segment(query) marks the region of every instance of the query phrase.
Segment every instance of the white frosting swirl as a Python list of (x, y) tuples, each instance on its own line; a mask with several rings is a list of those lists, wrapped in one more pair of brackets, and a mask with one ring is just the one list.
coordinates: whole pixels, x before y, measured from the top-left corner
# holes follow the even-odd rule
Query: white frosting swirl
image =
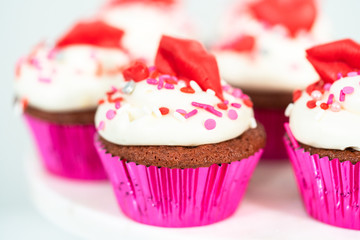
[[(186, 85), (181, 81), (171, 89), (162, 88), (159, 91), (156, 85), (148, 84), (146, 80), (136, 83), (133, 94), (122, 94), (118, 91), (112, 98), (123, 97), (121, 103), (121, 107), (116, 108), (116, 104), (107, 101), (99, 106), (96, 114), (95, 121), (100, 135), (108, 141), (121, 145), (169, 145), (192, 146), (205, 144), (216, 143), (234, 138), (240, 135), (251, 126), (254, 127), (253, 109), (245, 105), (243, 99), (231, 95), (232, 88), (229, 87), (228, 93), (224, 92), (224, 97), (229, 101), (227, 110), (221, 110), (216, 105), (221, 102), (215, 95), (213, 91), (203, 91), (198, 87), (193, 88), (197, 91), (192, 94), (182, 92), (180, 89)], [(215, 106), (215, 111), (222, 113), (221, 117), (215, 115), (201, 108), (193, 106), (191, 102), (196, 102)], [(187, 118), (180, 114), (178, 108), (188, 113), (196, 109), (198, 113)], [(165, 115), (161, 115), (159, 109), (164, 107), (168, 109), (169, 113)], [(208, 130), (211, 126), (214, 119), (217, 125), (212, 130)], [(213, 119), (208, 121), (209, 125), (204, 124), (209, 119)], [(241, 107), (235, 104), (231, 105), (233, 103), (241, 104)]]
[(133, 58), (141, 58), (147, 61), (147, 63), (152, 64), (156, 55), (157, 49), (162, 35), (168, 35), (176, 37), (182, 37), (186, 38), (193, 37), (194, 35), (193, 27), (181, 7), (181, 4), (173, 4), (169, 6), (160, 6), (156, 4), (145, 4), (136, 2), (134, 3), (120, 4), (116, 6), (105, 8), (100, 14), (100, 18), (110, 25), (118, 28), (124, 30), (125, 33), (122, 42), (123, 46), (128, 49)]
[(36, 48), (29, 56), (20, 60), (18, 64), (15, 85), (15, 91), (18, 98), (25, 98), (29, 104), (42, 110), (49, 111), (67, 111), (88, 109), (95, 108), (99, 100), (108, 89), (113, 85), (118, 86), (123, 78), (119, 69), (129, 62), (129, 57), (123, 52), (119, 50), (101, 48), (84, 45), (75, 45), (61, 49), (56, 52), (42, 45)]
[[(290, 129), (297, 140), (305, 144), (318, 148), (343, 150), (347, 148), (352, 148), (360, 152), (360, 129), (359, 125), (360, 121), (360, 76), (342, 78), (337, 81), (331, 86), (330, 90), (325, 92), (322, 98), (318, 101), (317, 106), (321, 103), (326, 103), (330, 93), (334, 95), (335, 104), (341, 107), (341, 109), (333, 111), (331, 104), (329, 109), (324, 110), (320, 107), (309, 109), (306, 104), (309, 101), (314, 99), (304, 91), (300, 99), (295, 102), (290, 112)], [(351, 87), (354, 91), (349, 94), (345, 94), (345, 100), (340, 102), (340, 92), (346, 87)]]
[[(245, 10), (241, 12), (230, 13), (224, 21), (221, 41), (216, 45), (220, 46), (231, 42), (238, 37), (248, 35), (254, 37), (256, 42), (254, 49), (249, 52), (238, 52), (230, 49), (222, 50), (215, 47), (214, 54), (216, 55), (222, 77), (231, 84), (245, 89), (289, 92), (299, 88), (304, 88), (319, 78), (310, 64), (306, 59), (305, 50), (310, 47), (327, 39), (329, 35), (323, 20), (321, 16), (318, 16), (310, 32), (301, 32), (294, 38), (288, 37), (287, 31), (284, 26), (267, 27)], [(246, 5), (250, 1), (245, 1), (240, 4)], [(240, 8), (235, 7), (237, 12)]]

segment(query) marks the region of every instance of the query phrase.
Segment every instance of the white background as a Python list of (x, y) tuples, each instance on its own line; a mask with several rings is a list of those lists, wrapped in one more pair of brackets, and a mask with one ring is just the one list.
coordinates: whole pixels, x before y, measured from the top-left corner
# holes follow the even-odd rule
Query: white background
[[(0, 239), (35, 239), (39, 240), (46, 239), (77, 239), (45, 220), (36, 212), (32, 205), (28, 195), (23, 161), (25, 152), (30, 148), (30, 142), (27, 131), (21, 119), (13, 114), (12, 105), (14, 96), (12, 86), (15, 61), (22, 55), (28, 52), (31, 47), (42, 39), (52, 39), (60, 34), (74, 21), (81, 16), (90, 15), (101, 4), (101, 0), (0, 0), (0, 127)], [(358, 41), (360, 40), (360, 0), (327, 0), (324, 7), (327, 14), (333, 22), (334, 38), (340, 38), (350, 37)], [(208, 42), (215, 38), (214, 31), (221, 12), (231, 0), (186, 0), (193, 17), (202, 29), (201, 36)]]

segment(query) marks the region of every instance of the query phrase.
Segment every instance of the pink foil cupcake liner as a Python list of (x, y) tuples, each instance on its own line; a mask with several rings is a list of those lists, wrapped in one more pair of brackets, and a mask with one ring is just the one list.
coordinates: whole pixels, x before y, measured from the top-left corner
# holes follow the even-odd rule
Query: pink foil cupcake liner
[(262, 153), (262, 149), (254, 155), (246, 159), (228, 164), (221, 164), (221, 166), (215, 164), (210, 167), (191, 169), (173, 169), (162, 167), (160, 168), (153, 166), (148, 167), (114, 157), (103, 148), (100, 142), (95, 140), (95, 144), (112, 184), (119, 205), (125, 215), (138, 222), (150, 225), (165, 227), (191, 227), (211, 224), (222, 220), (232, 215), (237, 208), (245, 192), (249, 180)]
[(287, 136), (285, 136), (285, 145), (292, 164), (297, 181), (298, 186), (305, 208), (309, 215), (316, 219), (325, 223), (340, 227), (352, 229), (360, 230), (360, 194), (359, 190), (360, 174), (360, 163), (353, 164), (349, 161), (341, 162), (337, 159), (330, 160), (326, 157), (320, 158), (318, 154), (312, 155), (299, 146), (292, 134), (287, 124), (284, 125), (287, 130)]
[(48, 171), (56, 175), (72, 179), (87, 180), (98, 180), (107, 179), (107, 177), (96, 150), (93, 144), (93, 140), (96, 130), (94, 125), (61, 125), (44, 121), (25, 114), (25, 119), (32, 133), (42, 160), (43, 164)]
[(283, 137), (285, 133), (284, 128), (284, 123), (288, 122), (288, 118), (284, 115), (285, 109), (258, 109), (254, 108), (255, 117), (264, 127), (266, 131), (267, 137), (267, 141), (262, 159), (271, 160), (282, 160), (288, 158), (286, 150), (283, 143)]

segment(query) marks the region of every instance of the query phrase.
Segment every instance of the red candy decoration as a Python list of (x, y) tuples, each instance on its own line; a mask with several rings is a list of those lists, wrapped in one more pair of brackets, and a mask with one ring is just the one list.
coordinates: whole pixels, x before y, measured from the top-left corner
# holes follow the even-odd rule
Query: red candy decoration
[(217, 105), (219, 109), (226, 110), (228, 109), (228, 106), (224, 103), (218, 103)]
[(132, 80), (136, 82), (142, 81), (143, 80), (149, 77), (150, 74), (149, 71), (148, 67), (143, 63), (139, 61), (135, 61), (130, 67), (126, 68), (123, 72), (123, 74), (125, 81), (129, 81)]
[(245, 105), (249, 107), (250, 108), (254, 107), (253, 106), (253, 102), (249, 99), (244, 99), (243, 101)]
[(167, 115), (169, 113), (169, 109), (165, 107), (161, 107), (160, 109), (159, 107), (159, 111), (160, 111), (162, 115)]
[(293, 93), (293, 102), (295, 103), (302, 95), (302, 91), (300, 90), (295, 90)]
[(350, 39), (341, 40), (316, 46), (307, 50), (307, 58), (313, 66), (323, 80), (327, 83), (332, 83), (339, 79), (339, 74), (346, 76), (348, 72), (356, 71), (360, 70), (360, 45), (352, 40)]
[(190, 87), (184, 87), (180, 89), (181, 92), (190, 94), (194, 94), (196, 92)]
[(309, 109), (312, 109), (316, 107), (316, 100), (311, 100), (306, 103), (308, 104), (306, 104)]
[(62, 48), (67, 46), (80, 44), (89, 45), (106, 48), (122, 48), (121, 44), (121, 40), (125, 32), (121, 30), (108, 25), (102, 21), (95, 21), (93, 22), (81, 22), (77, 24), (64, 36), (56, 43), (56, 48)]
[(155, 64), (159, 72), (164, 74), (175, 75), (180, 78), (188, 80), (194, 80), (204, 90), (211, 89), (215, 92), (217, 97), (224, 101), (220, 80), (220, 76), (218, 66), (214, 56), (206, 51), (202, 44), (196, 41), (175, 38), (168, 36), (163, 36), (160, 42), (159, 48), (155, 60)]
[(221, 47), (221, 49), (226, 50), (232, 50), (238, 52), (250, 52), (254, 49), (255, 45), (255, 39), (253, 36), (245, 35), (246, 36), (241, 36), (237, 38), (232, 42)]
[(327, 110), (329, 107), (330, 106), (326, 103), (321, 103), (320, 107), (322, 108), (320, 109)]
[(262, 21), (273, 26), (280, 24), (286, 27), (290, 33), (291, 37), (295, 37), (298, 32), (302, 30), (310, 31), (315, 21), (317, 12), (316, 5), (314, 0), (261, 0), (251, 5), (250, 7), (255, 17)]

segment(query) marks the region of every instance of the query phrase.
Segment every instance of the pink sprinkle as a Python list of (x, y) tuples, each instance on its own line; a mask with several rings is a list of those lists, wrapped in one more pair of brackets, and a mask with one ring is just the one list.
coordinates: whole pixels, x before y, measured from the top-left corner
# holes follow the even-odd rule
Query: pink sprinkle
[(242, 94), (242, 91), (239, 89), (235, 88), (232, 93), (232, 97), (233, 96), (237, 98), (241, 98)]
[(116, 92), (118, 89), (114, 86), (111, 87), (112, 91)]
[(342, 74), (340, 73), (337, 74), (337, 79), (339, 79), (343, 78)]
[(330, 89), (332, 84), (328, 83), (327, 82), (324, 86), (324, 90), (327, 91), (331, 90)]
[(116, 101), (118, 102), (115, 102), (115, 108), (118, 109), (122, 106), (121, 105), (120, 101)]
[(230, 105), (236, 108), (240, 108), (241, 106), (241, 104), (237, 103), (233, 103)]
[(49, 83), (51, 82), (51, 79), (50, 78), (40, 77), (38, 79), (40, 82)]
[(184, 110), (182, 109), (177, 109), (176, 112), (177, 112), (184, 115), (188, 113)]
[(331, 110), (334, 112), (339, 112), (341, 110), (341, 106), (338, 102), (334, 102), (331, 106)]
[(99, 131), (104, 129), (105, 125), (104, 121), (100, 121), (100, 122), (97, 129), (99, 130)]
[(350, 72), (346, 75), (349, 77), (353, 77), (358, 75), (358, 73), (354, 71), (352, 72)]
[(238, 115), (236, 111), (232, 109), (231, 108), (228, 112), (228, 117), (232, 120), (236, 120), (238, 117)]
[(345, 92), (344, 94), (343, 90), (340, 91), (339, 100), (340, 102), (344, 102), (345, 100)]
[(41, 68), (40, 63), (38, 59), (33, 58), (31, 59), (30, 60), (30, 64), (32, 65), (39, 70), (41, 70)]
[(159, 90), (163, 88), (164, 83), (163, 79), (159, 78), (159, 83), (158, 81), (157, 89)]
[(223, 103), (227, 105), (229, 102), (228, 100), (224, 100), (224, 102)]
[(148, 68), (149, 72), (152, 72), (156, 70), (156, 66), (152, 66)]
[(159, 82), (155, 79), (150, 78), (146, 80), (147, 83), (153, 85), (157, 85), (158, 83)]
[(348, 87), (345, 87), (341, 90), (346, 94), (352, 94), (354, 92), (354, 88), (350, 86), (346, 86)]
[(335, 94), (330, 94), (328, 98), (327, 104), (330, 105), (333, 103), (334, 95)]
[(215, 109), (213, 106), (209, 105), (196, 102), (192, 102), (192, 105), (196, 107), (199, 107), (219, 117), (222, 117), (222, 113), (216, 110)]
[(204, 124), (206, 129), (209, 130), (211, 130), (215, 128), (216, 126), (216, 121), (212, 119), (207, 119)]
[(174, 85), (173, 84), (165, 83), (164, 88), (167, 89), (174, 89)]
[(116, 113), (116, 111), (112, 110), (108, 110), (106, 114), (107, 119), (111, 120), (115, 117)]
[(223, 87), (222, 85), (222, 89), (225, 91), (231, 90), (229, 89), (232, 88), (228, 85), (224, 85)]
[(198, 111), (199, 110), (195, 109), (191, 111), (184, 116), (185, 118), (186, 119), (187, 119), (195, 115), (195, 113), (196, 115)]
[(50, 60), (54, 59), (57, 53), (57, 50), (53, 49), (51, 49), (48, 54), (47, 58)]

